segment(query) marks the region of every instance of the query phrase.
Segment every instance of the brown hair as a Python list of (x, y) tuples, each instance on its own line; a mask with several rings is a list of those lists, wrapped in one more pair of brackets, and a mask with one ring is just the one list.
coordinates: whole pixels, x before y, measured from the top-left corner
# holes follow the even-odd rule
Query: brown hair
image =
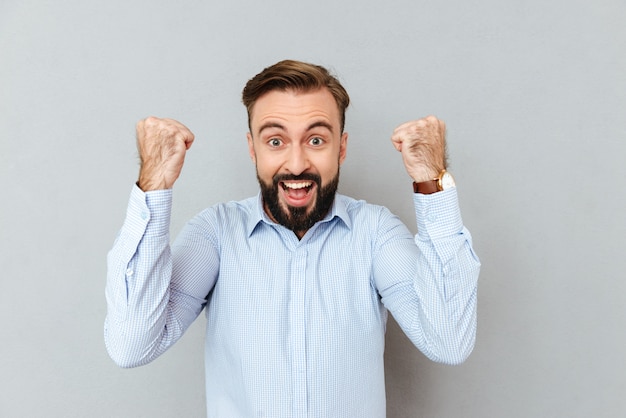
[(299, 92), (306, 92), (315, 91), (326, 87), (333, 96), (339, 109), (341, 130), (343, 133), (345, 122), (345, 112), (349, 104), (349, 97), (347, 92), (337, 79), (325, 68), (321, 66), (293, 60), (285, 60), (268, 67), (248, 81), (242, 92), (242, 100), (247, 109), (248, 115), (248, 124), (250, 128), (252, 109), (257, 100), (266, 93), (275, 90), (285, 91), (292, 90)]

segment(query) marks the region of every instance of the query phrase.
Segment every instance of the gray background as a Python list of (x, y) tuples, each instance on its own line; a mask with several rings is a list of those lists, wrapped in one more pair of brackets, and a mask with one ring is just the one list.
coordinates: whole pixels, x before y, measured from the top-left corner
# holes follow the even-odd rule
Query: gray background
[(219, 1), (3, 1), (0, 5), (0, 159), (2, 203), (0, 207), (1, 316), (0, 415), (6, 417), (201, 417), (204, 413), (202, 317), (176, 347), (148, 367), (120, 370), (108, 359), (103, 343), (105, 256), (123, 220), (127, 199), (138, 170), (134, 138), (134, 122), (148, 115), (175, 117), (191, 127), (197, 138), (175, 190), (172, 234), (200, 209), (220, 201), (241, 199), (256, 193), (257, 185), (245, 142), (246, 123), (239, 92), (247, 80), (264, 67), (286, 57), (315, 62), (334, 69), (351, 94), (353, 104), (348, 114), (349, 149), (342, 173), (341, 192), (388, 206), (415, 230), (408, 177), (388, 138), (397, 124), (432, 113), (447, 121), (451, 168), (457, 178), (463, 215), (483, 264), (480, 284), (478, 339), (474, 353), (463, 366), (451, 367), (429, 363), (390, 322), (386, 354), (389, 417), (622, 417), (626, 412), (626, 283), (625, 278), (626, 98), (626, 7), (623, 0), (405, 1)]

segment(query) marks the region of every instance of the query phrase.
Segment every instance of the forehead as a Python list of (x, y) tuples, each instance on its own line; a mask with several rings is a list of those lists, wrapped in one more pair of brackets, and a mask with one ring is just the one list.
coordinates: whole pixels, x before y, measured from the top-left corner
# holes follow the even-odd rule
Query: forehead
[(315, 119), (325, 121), (334, 126), (339, 126), (339, 111), (338, 106), (334, 98), (328, 89), (324, 88), (319, 90), (304, 92), (289, 90), (285, 91), (273, 90), (258, 98), (251, 111), (251, 127), (254, 132), (263, 124), (272, 121), (288, 124), (308, 123)]

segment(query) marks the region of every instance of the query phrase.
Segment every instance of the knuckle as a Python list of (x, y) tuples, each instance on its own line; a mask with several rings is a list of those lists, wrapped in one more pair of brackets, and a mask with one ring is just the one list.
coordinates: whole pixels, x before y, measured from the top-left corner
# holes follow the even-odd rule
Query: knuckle
[(145, 126), (150, 127), (152, 127), (156, 125), (160, 122), (160, 119), (156, 117), (152, 116), (148, 116), (144, 121)]

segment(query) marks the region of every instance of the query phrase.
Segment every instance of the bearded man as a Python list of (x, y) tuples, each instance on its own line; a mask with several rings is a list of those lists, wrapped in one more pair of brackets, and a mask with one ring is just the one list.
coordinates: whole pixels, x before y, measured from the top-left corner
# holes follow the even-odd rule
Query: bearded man
[(178, 121), (151, 117), (137, 123), (137, 139), (141, 162), (139, 178), (132, 191), (125, 222), (108, 257), (106, 343), (111, 358), (123, 368), (147, 364), (172, 346), (204, 309), (207, 320), (205, 354), (207, 417), (385, 417), (384, 356), (386, 318), (389, 311), (416, 347), (434, 361), (450, 364), (462, 363), (473, 349), (476, 329), (476, 302), (479, 262), (472, 248), (470, 234), (462, 224), (454, 181), (446, 169), (445, 124), (434, 115), (400, 125), (390, 137), (413, 181), (413, 199), (418, 227), (416, 237), (388, 209), (336, 193), (340, 168), (346, 157), (348, 136), (344, 128), (349, 96), (337, 79), (321, 66), (295, 61), (281, 61), (253, 77), (243, 89), (243, 102), (248, 112), (248, 146), (261, 189), (258, 195), (245, 200), (214, 205), (193, 217), (170, 247), (169, 226), (173, 186), (182, 169), (185, 155), (195, 139), (191, 131)]

